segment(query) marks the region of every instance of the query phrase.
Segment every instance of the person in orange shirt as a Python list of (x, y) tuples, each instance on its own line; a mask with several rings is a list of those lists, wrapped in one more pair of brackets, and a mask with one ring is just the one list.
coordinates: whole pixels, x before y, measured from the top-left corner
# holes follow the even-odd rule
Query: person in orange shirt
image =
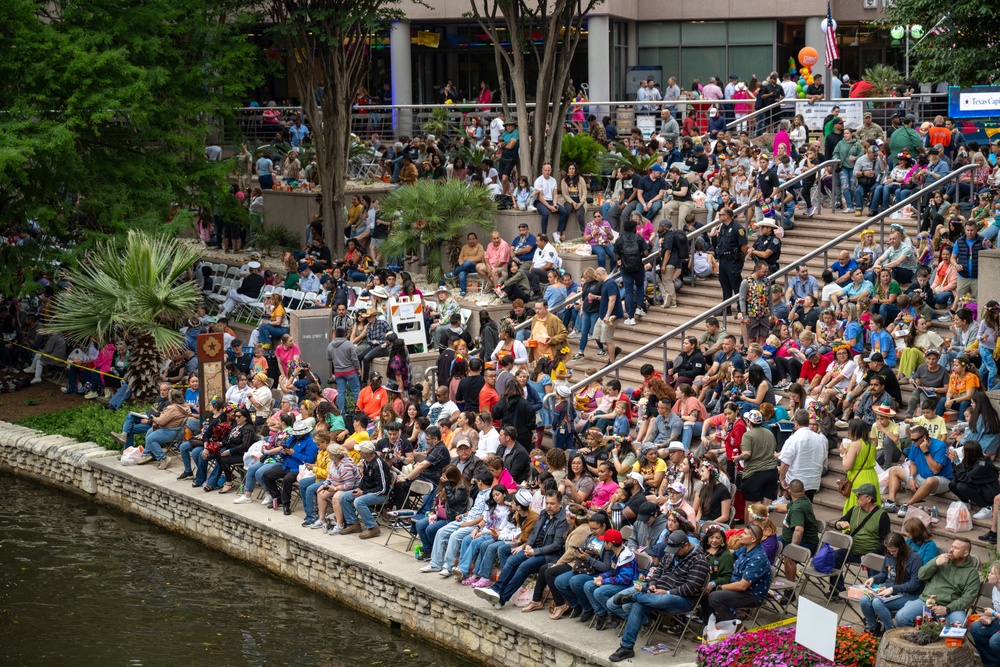
[(363, 411), (371, 419), (376, 419), (379, 417), (382, 407), (386, 405), (388, 401), (388, 395), (386, 390), (382, 385), (382, 375), (375, 371), (372, 371), (371, 377), (367, 386), (361, 389), (357, 398), (356, 405), (357, 410)]
[(928, 139), (927, 146), (932, 147), (939, 145), (943, 146), (946, 152), (950, 154), (950, 150), (952, 135), (950, 130), (944, 126), (944, 118), (939, 115), (934, 118), (933, 125), (928, 131)]
[[(499, 396), (495, 388), (497, 373), (496, 369), (488, 366), (484, 371), (485, 384), (480, 391), (479, 398), (479, 408), (481, 412), (488, 413), (492, 413), (492, 409), (499, 401)], [(497, 420), (493, 420), (495, 425), (499, 425)]]

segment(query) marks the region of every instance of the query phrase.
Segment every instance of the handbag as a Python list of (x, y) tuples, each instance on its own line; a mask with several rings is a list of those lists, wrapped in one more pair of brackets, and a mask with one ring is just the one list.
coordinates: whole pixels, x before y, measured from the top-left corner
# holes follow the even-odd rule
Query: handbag
[[(853, 477), (849, 479), (841, 480), (838, 485), (838, 489), (841, 495), (846, 498), (850, 496), (853, 488), (853, 485), (861, 471), (866, 467), (862, 466), (854, 475)], [(874, 451), (874, 447), (871, 447), (870, 454)]]
[(835, 565), (835, 553), (833, 547), (828, 543), (824, 542), (812, 560), (812, 565), (813, 569), (822, 574), (827, 575), (833, 572)]

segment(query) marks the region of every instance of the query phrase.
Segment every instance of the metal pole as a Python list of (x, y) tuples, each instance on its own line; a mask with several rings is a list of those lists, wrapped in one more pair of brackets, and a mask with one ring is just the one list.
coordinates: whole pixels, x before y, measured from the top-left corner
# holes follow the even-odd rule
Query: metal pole
[(909, 80), (910, 64), (909, 56), (910, 40), (910, 26), (905, 26), (905, 78)]

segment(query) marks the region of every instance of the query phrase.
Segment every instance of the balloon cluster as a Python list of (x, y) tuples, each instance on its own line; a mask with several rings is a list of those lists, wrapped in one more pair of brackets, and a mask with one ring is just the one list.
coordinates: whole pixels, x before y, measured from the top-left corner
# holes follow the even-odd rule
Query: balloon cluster
[[(818, 52), (812, 47), (806, 46), (801, 49), (798, 54), (798, 60), (801, 66), (796, 73), (800, 76), (796, 82), (796, 93), (798, 98), (806, 98), (805, 90), (807, 86), (814, 83), (814, 78), (810, 68), (818, 62)], [(796, 72), (790, 68), (790, 72), (794, 75)], [(793, 66), (794, 61), (790, 58), (790, 62)]]

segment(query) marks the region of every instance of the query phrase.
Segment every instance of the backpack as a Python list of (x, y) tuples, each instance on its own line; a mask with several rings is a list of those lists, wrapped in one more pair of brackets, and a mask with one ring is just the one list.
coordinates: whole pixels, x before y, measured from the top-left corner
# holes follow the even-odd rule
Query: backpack
[(640, 272), (644, 270), (641, 242), (641, 238), (638, 234), (632, 233), (622, 235), (622, 245), (621, 254), (622, 270), (629, 273)]

